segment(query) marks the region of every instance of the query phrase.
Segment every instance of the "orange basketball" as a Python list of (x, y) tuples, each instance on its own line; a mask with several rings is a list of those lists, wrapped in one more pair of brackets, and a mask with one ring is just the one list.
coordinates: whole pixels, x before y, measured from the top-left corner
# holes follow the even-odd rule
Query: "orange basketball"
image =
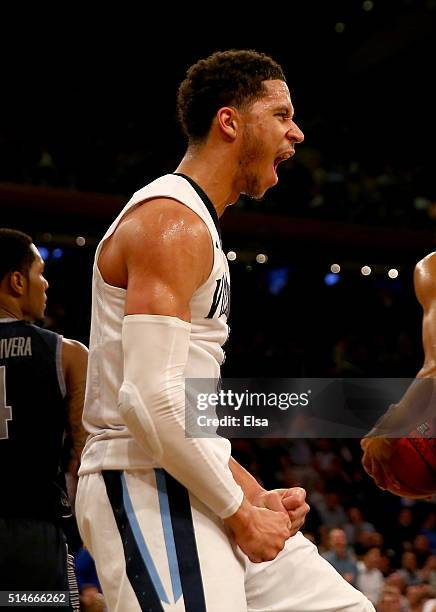
[(393, 476), (401, 483), (426, 495), (430, 495), (436, 493), (436, 439), (428, 436), (433, 434), (432, 427), (429, 423), (425, 423), (412, 432), (409, 437), (399, 439), (396, 444), (391, 458), (390, 467)]

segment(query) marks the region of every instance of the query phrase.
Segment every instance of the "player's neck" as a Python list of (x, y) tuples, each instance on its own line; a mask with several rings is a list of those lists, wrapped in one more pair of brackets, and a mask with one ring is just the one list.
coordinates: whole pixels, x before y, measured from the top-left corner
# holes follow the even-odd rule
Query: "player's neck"
[(201, 187), (210, 199), (214, 206), (219, 217), (223, 214), (224, 210), (238, 199), (239, 193), (234, 192), (233, 183), (233, 177), (229, 169), (231, 165), (230, 161), (224, 150), (211, 149), (205, 146), (201, 148), (189, 148), (176, 170), (178, 172), (187, 175)]
[(19, 320), (23, 319), (23, 314), (20, 308), (16, 304), (1, 300), (0, 303), (0, 319), (7, 318), (13, 318)]

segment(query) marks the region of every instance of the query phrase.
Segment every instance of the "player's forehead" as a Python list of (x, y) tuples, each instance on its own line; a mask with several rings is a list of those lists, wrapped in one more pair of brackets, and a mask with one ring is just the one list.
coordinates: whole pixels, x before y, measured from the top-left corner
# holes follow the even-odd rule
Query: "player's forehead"
[(32, 267), (36, 268), (40, 268), (44, 267), (44, 261), (36, 246), (32, 243), (30, 246), (30, 248), (34, 255), (34, 260), (32, 263)]
[(277, 79), (278, 80), (267, 80), (263, 82), (264, 94), (254, 102), (253, 109), (258, 108), (268, 110), (274, 109), (281, 110), (279, 109), (287, 110), (291, 113), (293, 113), (293, 108), (289, 88), (285, 82)]

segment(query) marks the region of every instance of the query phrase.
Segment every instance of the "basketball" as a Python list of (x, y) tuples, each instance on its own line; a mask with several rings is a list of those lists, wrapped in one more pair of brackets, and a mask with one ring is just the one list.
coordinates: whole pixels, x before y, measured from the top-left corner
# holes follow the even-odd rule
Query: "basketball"
[(422, 492), (423, 496), (427, 496), (436, 492), (436, 439), (427, 436), (432, 435), (431, 426), (426, 423), (411, 433), (409, 437), (399, 439), (395, 445), (390, 464), (392, 475), (397, 479), (399, 483), (414, 489), (419, 493)]

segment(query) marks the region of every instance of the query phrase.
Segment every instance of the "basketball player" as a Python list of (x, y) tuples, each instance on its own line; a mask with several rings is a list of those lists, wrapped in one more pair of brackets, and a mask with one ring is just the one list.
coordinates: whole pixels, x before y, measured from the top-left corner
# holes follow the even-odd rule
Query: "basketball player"
[(392, 406), (380, 420), (371, 432), (362, 440), (361, 445), (364, 451), (362, 462), (364, 468), (380, 488), (402, 496), (414, 498), (427, 497), (423, 493), (401, 483), (396, 480), (389, 469), (389, 464), (396, 438), (407, 435), (419, 425), (435, 418), (436, 411), (434, 387), (434, 379), (436, 375), (436, 343), (435, 339), (436, 303), (436, 252), (428, 255), (416, 265), (414, 275), (415, 294), (423, 309), (423, 319), (422, 334), (424, 354), (424, 363), (417, 375), (417, 379), (398, 404)]
[(190, 144), (176, 172), (162, 177), (137, 192), (107, 231), (95, 254), (90, 354), (84, 420), (90, 434), (82, 459), (76, 506), (81, 536), (94, 558), (109, 611), (137, 611), (240, 612), (244, 610), (308, 611), (374, 610), (364, 596), (345, 582), (298, 531), (308, 510), (303, 489), (265, 491), (230, 455), (230, 443), (223, 438), (195, 439), (185, 436), (185, 379), (194, 378), (219, 379), (225, 341), (228, 335), (229, 271), (221, 245), (219, 217), (243, 192), (258, 199), (277, 182), (277, 165), (292, 156), (304, 136), (293, 119), (294, 110), (282, 70), (270, 57), (251, 51), (227, 51), (214, 54), (191, 67), (178, 92), (178, 113)]
[(59, 523), (68, 508), (57, 482), (64, 432), (69, 431), (77, 460), (80, 456), (86, 437), (81, 421), (83, 407), (87, 360), (87, 349), (80, 343), (36, 326), (32, 322), (43, 319), (45, 309), (48, 284), (44, 276), (44, 263), (30, 236), (16, 230), (0, 229), (0, 483), (2, 493), (0, 503), (0, 591), (68, 591), (66, 539)]

